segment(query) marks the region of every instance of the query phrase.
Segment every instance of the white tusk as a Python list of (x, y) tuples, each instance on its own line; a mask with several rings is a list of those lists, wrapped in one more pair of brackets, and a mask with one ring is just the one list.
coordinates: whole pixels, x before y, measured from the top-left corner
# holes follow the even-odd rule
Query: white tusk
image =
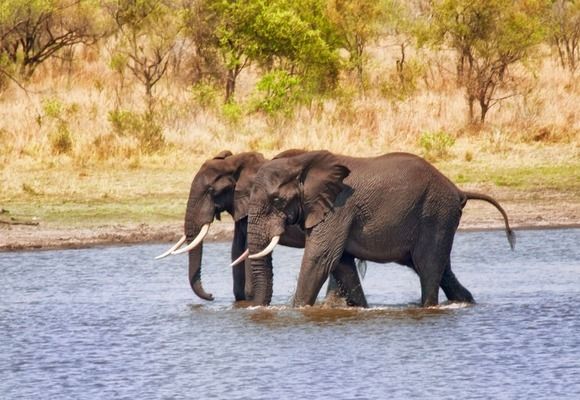
[(190, 244), (183, 248), (172, 252), (171, 254), (175, 255), (180, 254), (191, 251), (192, 250), (196, 247), (203, 241), (209, 230), (210, 224), (207, 224), (203, 225), (198, 235), (197, 236)]
[(261, 258), (271, 253), (280, 240), (280, 236), (278, 235), (273, 237), (270, 243), (265, 249), (260, 252), (256, 254), (250, 255), (249, 256), (250, 259), (256, 259)]
[(243, 254), (242, 254), (234, 261), (229, 265), (232, 267), (233, 267), (237, 265), (246, 259), (249, 255), (249, 249), (246, 249)]
[(154, 258), (157, 260), (166, 257), (181, 246), (185, 241), (186, 240), (186, 236), (184, 234), (174, 246), (173, 246), (168, 250), (162, 254)]

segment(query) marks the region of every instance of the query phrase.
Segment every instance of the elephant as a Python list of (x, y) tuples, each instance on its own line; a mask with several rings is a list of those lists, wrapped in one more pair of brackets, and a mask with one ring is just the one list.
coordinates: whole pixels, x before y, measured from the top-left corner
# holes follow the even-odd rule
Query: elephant
[(419, 277), (421, 288), (421, 307), (437, 306), (440, 286), (449, 301), (474, 303), (474, 297), (457, 279), (451, 269), (450, 257), (453, 241), (464, 207), (468, 200), (483, 200), (495, 206), (503, 216), (507, 237), (513, 251), (515, 244), (515, 234), (510, 227), (507, 214), (497, 201), (487, 195), (461, 190), (433, 166), (422, 158), (408, 153), (390, 153), (372, 158), (358, 158), (333, 154), (327, 151), (314, 151), (287, 158), (274, 160), (263, 166), (254, 178), (248, 210), (248, 240), (254, 288), (254, 302), (258, 305), (270, 305), (272, 293), (272, 267), (270, 253), (289, 225), (299, 225), (305, 232), (305, 248), (293, 303), (296, 307), (313, 305), (324, 281), (340, 260), (346, 257), (363, 259), (381, 263), (394, 262), (410, 267)]
[[(214, 219), (219, 219), (222, 212), (228, 212), (235, 221), (234, 234), (231, 251), (232, 260), (239, 258), (246, 248), (247, 222), (247, 208), (253, 179), (259, 168), (268, 162), (261, 154), (254, 152), (247, 152), (234, 155), (229, 151), (223, 151), (203, 164), (193, 179), (190, 191), (185, 215), (184, 234), (178, 242), (168, 250), (155, 259), (159, 259), (173, 254), (188, 253), (189, 259), (189, 280), (191, 288), (198, 297), (207, 300), (213, 300), (213, 295), (205, 291), (201, 282), (201, 269), (203, 241)], [(353, 306), (367, 306), (366, 301), (354, 260), (346, 257), (339, 265), (333, 276), (335, 284), (329, 286), (329, 295), (334, 294), (345, 299), (346, 303)], [(233, 285), (235, 301), (250, 300), (252, 288), (249, 267), (232, 263)], [(281, 244), (292, 247), (303, 248), (305, 233), (297, 226), (289, 226), (282, 238)], [(304, 153), (302, 150), (288, 150), (275, 157), (282, 158)], [(187, 246), (180, 248), (187, 241)]]

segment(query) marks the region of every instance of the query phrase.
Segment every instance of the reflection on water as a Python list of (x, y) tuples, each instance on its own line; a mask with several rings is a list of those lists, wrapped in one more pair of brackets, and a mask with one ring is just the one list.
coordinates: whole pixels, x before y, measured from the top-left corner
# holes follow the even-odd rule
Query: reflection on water
[(416, 307), (421, 294), (418, 279), (409, 269), (395, 265), (370, 264), (363, 284), (371, 309), (350, 309), (324, 304), (298, 309), (288, 307), (295, 287), (302, 251), (293, 249), (276, 248), (273, 307), (264, 308), (234, 303), (227, 244), (208, 244), (204, 250), (203, 284), (217, 299), (208, 303), (194, 297), (187, 282), (186, 256), (178, 256), (155, 262), (152, 258), (165, 249), (165, 245), (0, 254), (0, 399), (135, 399), (329, 398), (336, 399), (433, 398), (580, 399), (580, 229), (519, 232), (517, 252), (511, 253), (502, 232), (459, 233), (452, 256), (453, 269), (462, 283), (473, 292), (478, 305), (448, 304), (426, 309)]

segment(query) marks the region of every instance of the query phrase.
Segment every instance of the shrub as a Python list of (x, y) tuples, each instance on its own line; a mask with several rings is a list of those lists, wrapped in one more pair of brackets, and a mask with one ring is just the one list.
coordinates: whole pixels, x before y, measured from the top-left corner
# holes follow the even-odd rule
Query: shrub
[(455, 138), (448, 133), (442, 130), (432, 132), (424, 132), (419, 139), (419, 144), (422, 150), (422, 153), (425, 158), (432, 161), (439, 159), (444, 159), (450, 157), (450, 149), (455, 143)]
[(45, 116), (51, 118), (60, 119), (63, 111), (64, 107), (63, 103), (59, 100), (55, 98), (48, 98), (42, 100), (42, 109)]
[(52, 153), (56, 155), (63, 154), (68, 154), (72, 151), (73, 143), (72, 136), (68, 127), (66, 123), (59, 123), (57, 130), (53, 132), (49, 135), (49, 139), (51, 146)]
[(286, 116), (291, 116), (293, 110), (300, 100), (300, 89), (301, 79), (288, 73), (288, 72), (279, 70), (270, 72), (262, 76), (256, 87), (258, 95), (254, 105), (254, 109), (262, 111), (270, 115), (284, 114)]
[(219, 92), (215, 86), (210, 83), (204, 82), (199, 82), (191, 87), (190, 91), (193, 99), (203, 110), (215, 108), (218, 102)]
[(112, 126), (113, 132), (120, 136), (127, 136), (135, 138), (139, 143), (141, 151), (149, 154), (154, 153), (160, 150), (164, 147), (165, 143), (162, 127), (156, 123), (154, 114), (147, 112), (142, 114), (124, 110), (113, 110), (108, 113), (108, 119)]
[(405, 66), (398, 66), (397, 71), (388, 75), (387, 80), (380, 85), (381, 94), (386, 98), (392, 100), (403, 101), (414, 95), (418, 89), (418, 80), (425, 72), (425, 65), (416, 60), (410, 60), (403, 65)]
[(233, 126), (239, 125), (243, 116), (243, 111), (240, 105), (233, 101), (229, 101), (222, 106), (222, 115), (230, 125), (235, 125)]

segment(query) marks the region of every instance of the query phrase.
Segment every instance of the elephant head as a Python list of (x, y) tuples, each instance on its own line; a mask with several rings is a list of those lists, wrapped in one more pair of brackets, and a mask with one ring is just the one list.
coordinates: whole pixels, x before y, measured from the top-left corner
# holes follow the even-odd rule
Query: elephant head
[(343, 181), (350, 173), (349, 169), (340, 163), (337, 157), (326, 151), (317, 151), (286, 158), (276, 159), (266, 164), (259, 170), (252, 188), (248, 216), (248, 240), (252, 271), (254, 294), (254, 300), (257, 304), (266, 305), (270, 303), (272, 294), (272, 267), (270, 254), (288, 225), (298, 224), (307, 232), (323, 221), (327, 213), (331, 212), (339, 195), (345, 188)]
[[(241, 221), (247, 217), (250, 192), (254, 177), (257, 171), (265, 161), (262, 155), (254, 152), (242, 153), (235, 155), (228, 151), (224, 151), (204, 163), (193, 179), (188, 199), (184, 225), (184, 235), (173, 247), (156, 258), (161, 258), (171, 254), (178, 254), (188, 252), (189, 260), (189, 281), (192, 289), (196, 295), (205, 300), (213, 300), (213, 296), (205, 291), (201, 282), (201, 268), (203, 241), (214, 219), (220, 219), (220, 214), (225, 211), (231, 215), (236, 222), (236, 226), (232, 256), (239, 256), (233, 253), (239, 248), (240, 253), (245, 247), (245, 220), (243, 224), (244, 232), (240, 232)], [(243, 297), (244, 287), (243, 278), (236, 280), (241, 282), (241, 288), (234, 287), (236, 298)], [(189, 243), (183, 249), (178, 248), (185, 242)]]

